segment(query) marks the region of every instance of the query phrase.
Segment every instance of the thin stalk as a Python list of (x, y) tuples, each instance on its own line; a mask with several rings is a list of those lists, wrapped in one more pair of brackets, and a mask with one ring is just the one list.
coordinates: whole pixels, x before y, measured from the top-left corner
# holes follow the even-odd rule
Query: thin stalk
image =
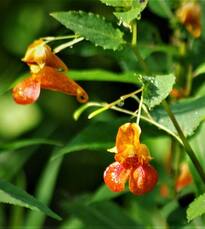
[[(168, 129), (162, 125), (158, 123), (153, 119), (151, 119), (142, 115), (141, 114), (141, 119), (153, 125), (166, 132), (170, 135), (173, 136), (183, 147), (183, 144), (181, 140), (178, 136)], [(112, 107), (111, 108), (111, 109), (127, 114), (132, 116), (137, 117), (137, 116), (136, 112), (129, 111), (122, 108), (121, 108), (114, 106)]]
[(71, 41), (65, 43), (56, 47), (53, 52), (56, 53), (60, 52), (61, 51), (64, 49), (65, 49), (72, 46), (77, 43), (81, 42), (81, 41), (85, 39), (82, 37), (78, 38), (77, 38)]
[(132, 39), (131, 43), (133, 47), (136, 46), (137, 46), (137, 23), (135, 20), (132, 25)]
[(205, 183), (205, 173), (200, 163), (195, 154), (188, 141), (184, 135), (184, 134), (174, 115), (171, 110), (169, 104), (164, 100), (162, 103), (163, 106), (168, 115), (177, 131), (185, 149), (185, 150), (189, 156), (193, 163), (200, 176), (204, 183)]
[[(142, 108), (143, 110), (149, 118), (153, 120), (153, 119), (148, 110), (146, 106), (142, 103)], [(140, 104), (140, 99), (136, 96), (135, 95), (131, 97), (134, 99)]]
[(141, 114), (142, 107), (143, 101), (143, 95), (142, 93), (139, 105), (139, 110), (138, 111), (136, 123), (139, 125)]
[(76, 34), (73, 35), (58, 36), (56, 37), (54, 36), (45, 37), (41, 38), (46, 42), (44, 43), (47, 43), (58, 40), (62, 40), (69, 39), (77, 38), (80, 36)]
[(128, 98), (129, 98), (138, 93), (142, 92), (142, 88), (141, 88), (137, 90), (128, 94), (121, 96), (120, 98), (109, 104), (107, 104), (103, 107), (91, 113), (88, 117), (88, 119), (90, 119), (103, 112), (111, 108), (113, 107), (111, 106), (114, 106), (127, 99)]

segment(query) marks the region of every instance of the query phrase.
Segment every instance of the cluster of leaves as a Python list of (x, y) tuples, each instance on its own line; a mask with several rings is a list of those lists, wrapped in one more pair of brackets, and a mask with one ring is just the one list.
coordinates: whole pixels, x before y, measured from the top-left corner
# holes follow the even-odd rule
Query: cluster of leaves
[[(174, 31), (178, 29), (174, 12), (178, 5), (174, 0), (167, 1), (157, 0), (144, 1), (124, 0), (101, 0), (107, 7), (113, 11), (115, 26), (101, 15), (79, 11), (56, 12), (50, 15), (71, 31), (95, 45), (91, 47), (88, 43), (85, 47), (77, 47), (73, 50), (82, 56), (89, 52), (91, 56), (101, 55), (108, 56), (116, 62), (121, 69), (121, 73), (115, 73), (111, 71), (98, 68), (82, 70), (70, 70), (69, 75), (73, 80), (87, 81), (88, 86), (91, 81), (122, 83), (127, 86), (144, 87), (143, 99), (154, 121), (149, 122), (166, 132), (159, 131), (153, 126), (155, 137), (147, 132), (151, 129), (143, 122), (144, 141), (147, 141), (160, 169), (160, 177), (159, 186), (165, 181), (171, 190), (173, 187), (173, 177), (166, 173), (162, 167), (164, 154), (170, 150), (170, 138), (163, 135), (167, 133), (177, 137), (177, 132), (167, 114), (160, 105), (162, 101), (168, 97), (177, 79), (174, 73), (173, 66), (185, 60), (185, 66), (191, 63), (194, 77), (193, 84), (194, 89), (189, 98), (185, 98), (181, 101), (172, 103), (171, 108), (186, 137), (189, 137), (190, 142), (204, 168), (203, 156), (204, 142), (203, 138), (204, 133), (205, 101), (204, 83), (198, 86), (197, 79), (203, 76), (205, 70), (200, 50), (204, 40), (205, 32), (200, 39), (192, 41), (193, 48), (189, 51), (187, 59), (180, 56), (179, 46), (174, 47), (166, 41), (162, 41), (156, 26), (149, 22), (145, 23), (141, 20), (141, 15), (144, 9), (149, 10), (157, 18), (164, 19), (164, 24), (168, 20)], [(192, 220), (205, 212), (203, 203), (205, 197), (203, 193), (204, 188), (194, 168), (192, 168), (195, 184), (177, 197), (172, 192), (167, 199), (160, 198), (159, 189), (145, 197), (133, 197), (126, 191), (122, 193), (112, 193), (103, 186), (93, 194), (78, 196), (75, 200), (62, 204), (63, 211), (73, 216), (67, 221), (63, 221), (62, 228), (85, 228), (89, 226), (102, 226), (102, 228), (113, 228), (147, 226), (173, 226), (186, 224), (185, 214), (186, 210), (180, 200), (189, 192), (194, 195), (198, 193), (203, 194), (190, 204), (187, 213), (188, 221)], [(105, 150), (113, 146), (114, 140), (118, 127), (128, 119), (111, 116), (109, 121), (106, 117), (100, 121), (94, 121), (90, 123), (66, 144), (62, 146), (58, 141), (51, 141), (46, 138), (39, 138), (9, 142), (1, 142), (0, 147), (1, 153), (5, 154), (5, 158), (12, 154), (13, 158), (10, 167), (16, 165), (16, 171), (10, 174), (5, 170), (6, 176), (1, 176), (10, 181), (15, 173), (21, 169), (23, 165), (36, 150), (34, 145), (45, 144), (50, 144), (56, 147), (53, 152), (39, 182), (36, 194), (36, 199), (10, 183), (5, 181), (0, 181), (0, 201), (43, 212), (29, 212), (25, 225), (39, 227), (43, 224), (46, 214), (56, 219), (61, 218), (46, 206), (50, 202), (63, 157), (73, 152)], [(146, 71), (140, 64), (140, 59), (129, 43), (129, 35), (134, 20), (139, 20), (139, 28), (138, 32), (139, 38), (137, 45), (138, 50), (143, 59), (148, 63), (150, 71)], [(120, 195), (123, 195), (123, 202), (126, 209), (118, 206), (117, 201)], [(1, 95), (8, 90), (8, 85), (3, 85), (0, 90)], [(199, 220), (190, 225), (194, 227), (196, 223), (203, 225), (203, 217)], [(29, 153), (23, 147), (33, 146)], [(164, 145), (163, 150), (155, 145)], [(17, 155), (18, 150), (22, 150), (21, 155)], [(192, 40), (187, 33), (187, 40)], [(157, 149), (162, 153), (156, 154)], [(201, 2), (202, 10), (205, 6)]]

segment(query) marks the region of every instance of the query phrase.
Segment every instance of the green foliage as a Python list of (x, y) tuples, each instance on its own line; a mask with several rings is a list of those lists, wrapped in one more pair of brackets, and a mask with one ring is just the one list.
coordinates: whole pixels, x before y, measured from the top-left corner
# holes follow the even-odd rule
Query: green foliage
[(116, 82), (131, 83), (140, 85), (141, 83), (141, 82), (138, 75), (136, 73), (132, 72), (115, 73), (108, 71), (107, 71), (100, 69), (93, 69), (89, 70), (72, 70), (68, 72), (68, 76), (69, 76), (73, 79), (79, 81), (77, 80), (90, 81), (99, 81)]
[(36, 210), (41, 211), (47, 215), (48, 215), (53, 218), (58, 220), (61, 219), (58, 215), (51, 210), (32, 196), (24, 191), (13, 185), (5, 181), (0, 180), (0, 202), (5, 203), (17, 205), (23, 207), (29, 208), (33, 210)]
[(83, 130), (75, 137), (64, 147), (63, 147), (56, 151), (53, 157), (54, 158), (76, 151), (87, 150), (101, 150), (101, 149), (105, 150), (112, 147), (114, 145), (114, 141), (117, 130), (117, 129), (121, 123), (122, 124), (126, 120), (124, 119), (120, 119), (113, 122), (111, 126), (109, 122), (94, 122), (89, 125)]
[(144, 90), (143, 94), (144, 100), (144, 102), (148, 107), (150, 109), (157, 105), (159, 105), (169, 94), (170, 93), (175, 82), (175, 76), (172, 74), (168, 74), (170, 75), (165, 75), (147, 76), (143, 77)]
[(119, 7), (131, 7), (132, 5), (133, 0), (100, 0), (100, 1), (108, 6)]
[(106, 185), (102, 185), (94, 194), (90, 201), (89, 202), (89, 203), (93, 203), (103, 201), (110, 200), (117, 197), (121, 196), (123, 194), (128, 192), (128, 189), (123, 191), (124, 192), (112, 192), (111, 189), (110, 191)]
[(86, 202), (81, 200), (77, 200), (72, 203), (68, 204), (65, 204), (65, 206), (66, 210), (76, 216), (84, 222), (84, 224), (88, 227), (93, 227), (108, 228), (112, 229), (122, 227), (139, 227), (139, 225), (126, 214), (124, 213), (122, 209), (112, 202), (106, 201), (90, 204), (86, 204)]
[(3, 150), (18, 150), (18, 149), (30, 146), (44, 144), (52, 145), (56, 146), (60, 146), (63, 145), (58, 142), (54, 140), (52, 141), (53, 140), (38, 138), (40, 139), (31, 138), (33, 139), (28, 139), (16, 141), (13, 141), (9, 143), (1, 143), (0, 146), (0, 151)]
[(146, 76), (137, 75), (132, 73), (133, 72), (128, 72), (120, 74), (116, 74), (102, 70), (88, 70), (86, 71), (70, 71), (69, 74), (70, 75), (72, 79), (77, 80), (107, 81), (120, 82), (128, 83), (132, 83), (145, 86), (144, 87), (144, 92), (143, 96), (144, 98), (144, 102), (149, 106), (147, 107), (152, 108), (155, 106), (161, 103), (161, 101), (167, 97), (172, 89), (173, 85), (175, 81), (175, 78), (173, 74), (166, 75)]
[(197, 76), (205, 73), (205, 63), (202, 64), (196, 68), (196, 71), (195, 69), (194, 73), (195, 78)]
[(105, 49), (111, 49), (115, 50), (119, 48), (125, 43), (123, 39), (123, 34), (119, 29), (115, 29), (110, 22), (106, 22), (104, 18), (98, 15), (96, 15), (92, 13), (88, 13), (80, 11), (79, 12), (75, 11), (69, 11), (67, 12), (60, 12), (52, 13), (51, 16), (52, 16), (67, 28), (74, 31), (76, 33), (88, 40), (92, 42), (97, 46), (101, 46)]
[(190, 221), (196, 218), (197, 217), (198, 217), (205, 213), (205, 204), (204, 206), (205, 198), (205, 194), (203, 194), (201, 195), (194, 200), (189, 206), (187, 210), (187, 217), (188, 221)]
[(171, 19), (173, 16), (171, 11), (170, 8), (172, 0), (167, 1), (165, 0), (149, 0), (149, 6), (152, 11), (158, 15), (162, 17), (169, 18)]
[[(36, 197), (43, 203), (47, 205), (50, 203), (51, 199), (54, 189), (57, 177), (60, 167), (62, 160), (62, 158), (59, 159), (54, 161), (49, 161), (47, 165), (44, 170), (38, 185), (36, 192)], [(26, 223), (26, 227), (30, 227), (31, 225), (36, 228), (42, 228), (43, 223), (45, 219), (45, 214), (41, 213), (43, 212), (38, 212), (30, 211), (27, 217)]]
[(133, 1), (132, 6), (128, 11), (122, 12), (114, 12), (114, 14), (118, 19), (121, 22), (126, 26), (126, 24), (129, 28), (131, 22), (136, 19), (138, 19), (138, 21), (141, 17), (141, 13), (145, 8), (148, 2), (148, 0), (146, 0), (142, 2), (137, 1)]
[[(204, 119), (205, 115), (205, 97), (198, 97), (200, 98), (196, 98), (186, 99), (177, 103), (173, 104), (171, 107), (172, 110), (185, 135), (188, 136), (192, 135), (196, 129)], [(173, 132), (177, 133), (170, 119), (164, 110), (160, 108), (156, 108), (152, 113), (153, 116), (157, 122), (171, 130)]]

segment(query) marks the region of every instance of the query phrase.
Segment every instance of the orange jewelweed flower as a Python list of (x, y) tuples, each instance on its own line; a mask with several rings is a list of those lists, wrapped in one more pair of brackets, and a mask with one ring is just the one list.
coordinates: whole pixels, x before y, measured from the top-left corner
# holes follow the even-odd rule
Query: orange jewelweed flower
[(190, 2), (186, 2), (188, 3), (184, 3), (177, 11), (176, 14), (180, 22), (185, 26), (189, 33), (191, 33), (193, 37), (197, 38), (200, 37), (201, 33), (201, 21), (200, 23), (201, 15), (201, 8), (199, 4), (198, 3)]
[(30, 104), (35, 102), (38, 98), (40, 94), (40, 89), (42, 88), (60, 92), (64, 93), (69, 95), (76, 96), (78, 101), (82, 103), (83, 103), (87, 102), (88, 98), (88, 96), (86, 92), (74, 81), (55, 69), (50, 67), (45, 67), (42, 69), (37, 73), (32, 75), (31, 77), (27, 78), (15, 86), (12, 93), (13, 93), (13, 97), (16, 102), (16, 103), (23, 104)]
[(182, 163), (180, 167), (180, 173), (176, 180), (175, 187), (176, 191), (178, 192), (184, 188), (192, 183), (193, 181), (192, 175), (190, 171), (187, 163)]
[(152, 190), (156, 184), (158, 179), (158, 176), (155, 168), (150, 165), (151, 156), (150, 156), (148, 148), (144, 144), (140, 144), (140, 140), (139, 139), (141, 131), (140, 127), (134, 123), (126, 123), (119, 128), (116, 139), (116, 147), (111, 151), (115, 151), (115, 162), (108, 166), (104, 173), (104, 179), (105, 183), (112, 191), (117, 192), (123, 191), (125, 187), (125, 183), (129, 180), (129, 188), (132, 193), (136, 195), (141, 195)]
[(77, 84), (76, 82), (64, 75), (64, 72), (68, 70), (67, 66), (52, 52), (50, 47), (43, 42), (42, 40), (35, 41), (29, 46), (23, 59), (23, 61), (27, 63), (30, 69), (32, 75), (21, 82), (14, 87), (12, 93), (14, 100), (19, 104), (30, 104), (35, 102), (39, 98), (41, 88), (61, 92), (69, 95), (76, 96), (78, 101), (84, 103), (88, 101), (88, 96), (84, 89)]

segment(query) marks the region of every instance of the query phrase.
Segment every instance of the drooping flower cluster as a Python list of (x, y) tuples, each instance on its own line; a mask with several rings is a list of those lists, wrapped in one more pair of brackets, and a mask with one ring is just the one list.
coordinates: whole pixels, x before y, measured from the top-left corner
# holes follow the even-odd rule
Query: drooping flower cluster
[(88, 98), (87, 94), (76, 82), (69, 78), (64, 74), (68, 69), (64, 62), (53, 53), (51, 49), (44, 41), (40, 39), (33, 42), (28, 48), (26, 52), (25, 56), (22, 60), (30, 67), (31, 76), (19, 83), (14, 87), (12, 92), (14, 100), (19, 104), (30, 104), (35, 102), (39, 98), (41, 88), (46, 89), (52, 90), (64, 93), (70, 95), (76, 96), (78, 101), (83, 103), (87, 102)]
[(177, 11), (177, 16), (180, 22), (185, 26), (189, 33), (191, 33), (193, 37), (197, 38), (200, 37), (201, 33), (201, 21), (200, 23), (201, 15), (201, 9), (199, 4), (194, 2), (190, 2), (192, 1), (188, 2), (185, 2)]
[(146, 145), (140, 143), (139, 139), (141, 131), (140, 127), (134, 123), (126, 123), (119, 128), (116, 139), (116, 145), (111, 151), (116, 153), (115, 156), (115, 162), (108, 166), (104, 173), (104, 181), (108, 188), (114, 192), (118, 192), (123, 191), (125, 187), (125, 183), (129, 180), (129, 188), (132, 193), (136, 195), (143, 195), (143, 194), (151, 191), (157, 183), (158, 177), (157, 171), (155, 169), (150, 163), (151, 157), (148, 149)]

